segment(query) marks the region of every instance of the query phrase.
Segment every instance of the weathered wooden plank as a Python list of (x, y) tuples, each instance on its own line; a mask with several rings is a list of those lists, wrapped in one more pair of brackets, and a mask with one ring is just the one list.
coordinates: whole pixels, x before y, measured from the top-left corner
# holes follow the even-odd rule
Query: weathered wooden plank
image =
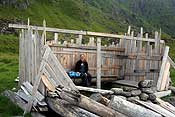
[(168, 61), (165, 66), (165, 70), (164, 71), (162, 80), (160, 88), (160, 92), (161, 91), (165, 90), (167, 82), (168, 79), (169, 81), (169, 77), (170, 63)]
[(6, 96), (8, 98), (15, 104), (19, 106), (22, 110), (25, 110), (27, 105), (26, 106), (26, 102), (19, 97), (18, 95), (13, 92), (9, 90), (5, 91), (4, 91), (2, 95)]
[(156, 97), (160, 98), (165, 97), (169, 95), (171, 95), (171, 90), (166, 90), (168, 91), (163, 91), (154, 93), (155, 96), (156, 94)]
[(108, 106), (119, 112), (124, 114), (130, 117), (163, 117), (159, 114), (154, 112), (139, 105), (132, 103), (121, 98), (116, 96), (114, 96), (109, 103), (109, 105)]
[(46, 86), (49, 91), (54, 91), (55, 89), (54, 85), (51, 84), (51, 83), (45, 75), (42, 75), (41, 78), (45, 86)]
[[(24, 82), (23, 84), (26, 90), (31, 94), (32, 94), (32, 92), (33, 86), (28, 82)], [(44, 100), (44, 96), (39, 92), (37, 90), (35, 97), (36, 95), (36, 97), (39, 101), (43, 101)]]
[(168, 56), (168, 60), (173, 68), (175, 69), (175, 64), (172, 59)]
[(99, 88), (100, 90), (101, 86), (101, 38), (99, 37), (97, 37), (97, 57), (96, 61), (97, 59), (96, 65), (97, 63), (97, 68), (96, 66), (97, 70), (97, 88)]
[(157, 98), (156, 99), (160, 105), (162, 107), (174, 114), (175, 114), (175, 107), (169, 103), (162, 100), (163, 99)]
[[(46, 31), (51, 32), (55, 32), (66, 33), (77, 34), (84, 35), (95, 36), (108, 37), (115, 38), (119, 38), (119, 39), (123, 38), (123, 35), (119, 35), (104, 33), (95, 32), (85, 31), (70, 30), (64, 29), (52, 28), (46, 27)], [(15, 24), (9, 24), (9, 27), (22, 29), (26, 29), (27, 27), (27, 25)], [(37, 29), (36, 28), (39, 30), (42, 30), (43, 32), (44, 28), (45, 27), (33, 26), (29, 26), (33, 29)], [(148, 40), (144, 38), (141, 40), (146, 41), (155, 42), (155, 41), (154, 39), (150, 39)], [(132, 37), (128, 36), (125, 37), (128, 39), (132, 39)], [(137, 37), (134, 37), (134, 39), (139, 40), (141, 39), (137, 39)], [(161, 43), (164, 43), (163, 39), (162, 41), (161, 39)]]
[(113, 82), (114, 83), (124, 85), (138, 88), (138, 82), (129, 80), (118, 80)]
[(167, 45), (165, 48), (164, 56), (163, 56), (161, 68), (159, 73), (159, 77), (157, 83), (157, 89), (159, 92), (161, 88), (162, 78), (163, 80), (163, 75), (165, 68), (165, 67), (167, 60), (168, 56), (169, 48)]
[[(35, 82), (31, 93), (32, 97), (35, 97), (35, 96), (37, 93), (38, 88), (40, 83), (42, 72), (43, 74), (43, 70), (45, 66), (46, 62), (45, 62), (48, 58), (48, 56), (51, 51), (49, 48), (48, 49), (47, 48), (43, 57), (43, 59), (40, 66), (39, 72), (36, 78), (36, 81)], [(28, 103), (24, 112), (24, 116), (26, 113), (26, 112), (30, 112), (32, 107), (33, 101), (34, 101), (33, 98), (28, 102)]]
[(157, 113), (161, 114), (161, 115), (166, 117), (166, 116), (170, 117), (174, 117), (175, 115), (167, 110), (158, 105), (154, 104), (150, 102), (151, 103), (138, 100), (133, 100), (136, 102), (147, 108), (156, 112)]
[(85, 91), (95, 93), (105, 94), (103, 95), (108, 94), (113, 94), (114, 92), (110, 90), (97, 89), (88, 87), (76, 86), (77, 89), (81, 91)]

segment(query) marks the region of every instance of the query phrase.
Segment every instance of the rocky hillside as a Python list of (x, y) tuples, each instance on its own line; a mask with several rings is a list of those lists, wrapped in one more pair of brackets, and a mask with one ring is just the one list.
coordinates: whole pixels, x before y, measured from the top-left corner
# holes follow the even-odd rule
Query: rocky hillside
[(3, 21), (8, 20), (8, 21), (21, 23), (25, 22), (28, 17), (32, 20), (32, 24), (42, 25), (42, 19), (46, 19), (48, 26), (63, 28), (76, 29), (98, 31), (109, 32), (113, 32), (118, 33), (126, 31), (128, 25), (132, 25), (134, 28), (134, 30), (138, 30), (139, 27), (144, 27), (145, 31), (149, 31), (151, 35), (155, 30), (159, 30), (161, 28), (164, 33), (165, 37), (171, 37), (175, 38), (175, 0), (137, 0), (133, 1), (129, 0), (0, 0), (0, 25), (2, 26)]

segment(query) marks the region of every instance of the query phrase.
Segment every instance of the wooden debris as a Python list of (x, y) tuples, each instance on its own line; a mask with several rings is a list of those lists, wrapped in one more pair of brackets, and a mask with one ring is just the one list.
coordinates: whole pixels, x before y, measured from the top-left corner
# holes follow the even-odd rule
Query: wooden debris
[(162, 117), (161, 115), (154, 112), (141, 106), (134, 104), (128, 101), (122, 99), (116, 96), (114, 96), (111, 100), (109, 104), (110, 107), (119, 112), (125, 114), (130, 117)]
[(138, 88), (138, 82), (127, 80), (118, 80), (113, 82), (114, 83), (124, 85)]
[(158, 105), (151, 103), (137, 100), (135, 100), (136, 102), (146, 107), (147, 108), (152, 110), (162, 115), (162, 116), (173, 117), (175, 116), (174, 114), (161, 107)]
[(165, 97), (171, 94), (171, 90), (166, 90), (168, 91), (164, 91), (153, 93), (157, 96), (156, 97), (160, 98)]
[(110, 90), (106, 90), (93, 88), (88, 87), (76, 86), (77, 89), (81, 91), (86, 91), (94, 93), (99, 93), (104, 95), (107, 94), (113, 94), (114, 92)]

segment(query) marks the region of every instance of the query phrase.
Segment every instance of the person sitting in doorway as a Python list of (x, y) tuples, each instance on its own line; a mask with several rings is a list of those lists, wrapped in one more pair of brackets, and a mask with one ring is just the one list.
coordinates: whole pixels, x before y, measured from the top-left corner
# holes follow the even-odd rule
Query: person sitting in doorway
[(91, 76), (88, 72), (88, 63), (87, 62), (84, 54), (80, 54), (80, 60), (77, 61), (75, 68), (75, 72), (79, 73), (82, 80), (82, 86), (90, 86), (91, 82)]

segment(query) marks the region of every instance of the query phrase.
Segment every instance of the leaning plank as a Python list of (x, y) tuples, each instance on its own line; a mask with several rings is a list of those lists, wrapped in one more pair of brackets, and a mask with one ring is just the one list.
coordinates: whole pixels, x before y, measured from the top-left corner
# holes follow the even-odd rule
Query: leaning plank
[(77, 89), (81, 91), (86, 91), (94, 93), (99, 93), (104, 95), (107, 94), (113, 94), (114, 92), (110, 90), (97, 89), (88, 87), (76, 86)]
[(165, 97), (171, 94), (171, 90), (166, 90), (168, 91), (164, 91), (153, 93), (157, 96), (156, 97), (160, 98)]
[(175, 69), (175, 64), (172, 59), (168, 56), (168, 60), (173, 68)]
[(18, 105), (22, 110), (25, 110), (26, 106), (26, 102), (21, 99), (18, 95), (13, 92), (9, 90), (7, 90), (3, 92), (2, 95), (3, 95), (10, 99), (13, 103)]
[(157, 83), (157, 90), (160, 91), (161, 89), (161, 85), (163, 77), (163, 75), (165, 68), (168, 56), (169, 48), (170, 47), (166, 46), (165, 49), (162, 61), (161, 70), (160, 68), (159, 77)]
[(100, 117), (83, 109), (73, 105), (69, 104), (67, 101), (63, 100), (62, 100), (58, 98), (54, 99), (56, 98), (51, 98), (47, 97), (47, 99), (46, 99), (48, 104), (51, 109), (60, 115), (64, 117), (83, 117), (81, 116), (86, 117)]
[(167, 60), (165, 67), (165, 69), (163, 75), (162, 82), (160, 87), (160, 91), (161, 91), (165, 90), (167, 82), (169, 79), (169, 72), (170, 68), (170, 64)]
[(54, 86), (52, 85), (50, 81), (49, 81), (45, 75), (42, 75), (41, 77), (44, 84), (48, 89), (48, 90), (53, 91), (55, 90)]
[(151, 110), (156, 112), (157, 113), (161, 114), (163, 116), (174, 117), (175, 115), (167, 110), (158, 105), (154, 104), (150, 102), (151, 103), (147, 102), (146, 102), (138, 100), (134, 100), (135, 102)]
[(39, 70), (39, 72), (37, 76), (33, 87), (32, 92), (31, 91), (32, 98), (28, 103), (24, 112), (24, 116), (26, 113), (26, 112), (30, 112), (33, 104), (34, 98), (33, 97), (35, 97), (37, 93), (38, 88), (41, 80), (41, 75), (43, 74), (43, 70), (46, 64), (46, 62), (45, 62), (48, 58), (49, 55), (51, 51), (50, 49), (46, 49), (46, 50), (43, 57)]
[(130, 117), (163, 117), (159, 114), (154, 112), (139, 105), (137, 105), (128, 101), (125, 100), (119, 97), (115, 96), (111, 99), (111, 100), (109, 104), (110, 107), (117, 111), (126, 115)]
[(138, 88), (138, 82), (134, 81), (126, 80), (116, 80), (118, 81), (114, 81), (113, 83), (118, 84), (129, 86)]

